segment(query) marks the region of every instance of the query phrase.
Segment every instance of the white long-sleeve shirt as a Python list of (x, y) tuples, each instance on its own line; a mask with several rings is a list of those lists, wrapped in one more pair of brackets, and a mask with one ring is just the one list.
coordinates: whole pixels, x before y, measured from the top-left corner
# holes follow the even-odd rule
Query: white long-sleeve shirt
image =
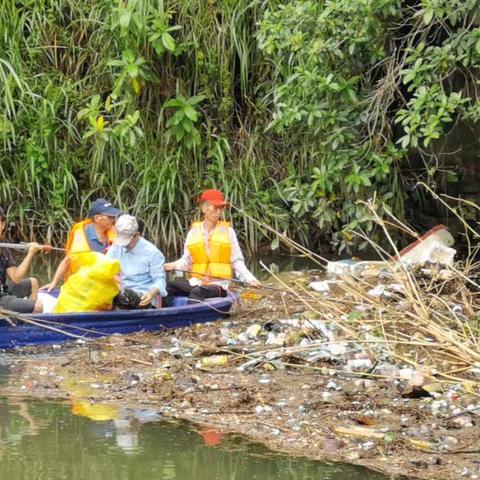
[[(243, 282), (249, 283), (256, 280), (255, 276), (249, 271), (245, 264), (245, 261), (239, 245), (237, 237), (233, 228), (229, 227), (228, 234), (231, 247), (231, 254), (230, 259), (233, 270), (235, 274), (235, 278)], [(184, 252), (181, 258), (174, 262), (173, 261), (174, 269), (179, 270), (188, 271), (192, 271), (193, 259), (187, 246), (192, 233), (191, 229), (187, 234)], [(210, 250), (210, 237), (213, 231), (209, 234), (205, 228), (204, 221), (201, 224), (201, 229), (204, 240), (207, 253), (208, 254)], [(229, 280), (219, 280), (212, 278), (211, 282), (219, 285), (226, 290), (228, 290), (229, 284)], [(202, 284), (202, 279), (195, 277), (189, 279), (190, 285), (195, 286)]]

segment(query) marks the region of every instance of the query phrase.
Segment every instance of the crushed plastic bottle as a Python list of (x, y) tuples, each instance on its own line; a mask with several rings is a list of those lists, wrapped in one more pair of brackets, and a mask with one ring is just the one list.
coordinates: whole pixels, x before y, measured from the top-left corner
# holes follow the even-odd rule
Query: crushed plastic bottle
[(225, 355), (215, 355), (217, 356), (204, 357), (201, 361), (201, 365), (205, 367), (224, 366), (228, 364), (228, 357)]

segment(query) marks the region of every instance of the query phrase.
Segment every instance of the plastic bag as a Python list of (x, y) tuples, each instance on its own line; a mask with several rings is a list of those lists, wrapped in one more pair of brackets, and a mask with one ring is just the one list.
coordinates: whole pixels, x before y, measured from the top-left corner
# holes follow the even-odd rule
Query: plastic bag
[(120, 264), (118, 260), (109, 259), (105, 255), (95, 252), (83, 252), (76, 255), (75, 260), (80, 262), (82, 266), (75, 274), (71, 275), (62, 287), (58, 301), (54, 309), (54, 313), (85, 312), (104, 310), (112, 310), (112, 299), (119, 293), (120, 289), (117, 281), (115, 277), (120, 271)]

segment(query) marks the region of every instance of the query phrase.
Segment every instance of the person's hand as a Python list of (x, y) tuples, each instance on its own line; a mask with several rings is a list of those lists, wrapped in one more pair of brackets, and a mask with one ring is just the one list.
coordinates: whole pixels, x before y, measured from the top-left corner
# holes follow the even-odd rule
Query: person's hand
[(42, 291), (50, 292), (52, 290), (56, 288), (57, 284), (57, 283), (53, 281), (41, 287), (39, 290)]
[(261, 283), (256, 279), (249, 281), (248, 284), (249, 286), (254, 288), (258, 288), (261, 287)]
[(175, 270), (175, 265), (172, 261), (171, 263), (165, 263), (164, 266), (164, 271), (171, 271)]
[(159, 293), (157, 289), (153, 289), (148, 292), (142, 295), (141, 299), (140, 300), (139, 307), (145, 307), (151, 304), (156, 295)]
[(29, 243), (28, 253), (30, 253), (34, 255), (38, 253), (38, 252), (42, 250), (42, 246), (36, 242), (33, 242)]

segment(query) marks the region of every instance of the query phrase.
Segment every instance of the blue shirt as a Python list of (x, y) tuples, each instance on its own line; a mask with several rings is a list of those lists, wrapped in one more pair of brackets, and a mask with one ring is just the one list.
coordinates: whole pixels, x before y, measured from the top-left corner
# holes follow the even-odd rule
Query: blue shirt
[(89, 245), (92, 251), (103, 253), (108, 246), (108, 243), (102, 243), (98, 238), (95, 228), (93, 224), (89, 224), (84, 227), (84, 231)]
[(128, 250), (124, 247), (112, 245), (106, 255), (110, 258), (119, 260), (121, 267), (121, 286), (124, 288), (129, 288), (140, 294), (146, 293), (156, 287), (163, 298), (167, 295), (166, 286), (166, 275), (163, 267), (165, 262), (165, 258), (158, 248), (143, 238), (141, 236), (132, 250)]

